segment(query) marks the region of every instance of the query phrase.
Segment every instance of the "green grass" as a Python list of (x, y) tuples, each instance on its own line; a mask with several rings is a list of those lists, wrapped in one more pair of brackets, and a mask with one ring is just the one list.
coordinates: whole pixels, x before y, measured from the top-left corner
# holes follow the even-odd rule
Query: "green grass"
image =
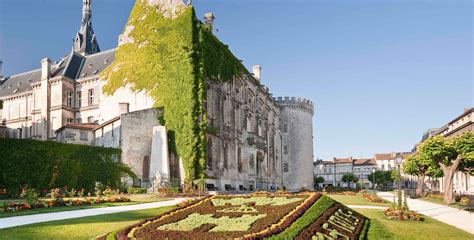
[(282, 232), (267, 239), (275, 239), (273, 240), (282, 239), (292, 239), (300, 233), (303, 229), (307, 227), (313, 222), (336, 202), (330, 198), (323, 195), (323, 196), (314, 203), (311, 207), (306, 210), (302, 216), (301, 216)]
[[(451, 204), (446, 204), (443, 200), (443, 199), (432, 197), (426, 196), (428, 197), (418, 198), (418, 200), (421, 200), (430, 202), (443, 205), (446, 205), (450, 207), (457, 208), (463, 208), (466, 206), (461, 205), (460, 202), (458, 202)], [(473, 209), (469, 209), (468, 211), (474, 211)]]
[(474, 235), (449, 225), (425, 216), (425, 220), (422, 222), (416, 222), (406, 221), (400, 222), (388, 219), (384, 216), (383, 211), (378, 210), (360, 209), (355, 209), (360, 213), (371, 219), (371, 220), (367, 235), (367, 239), (371, 240), (388, 239), (414, 239), (419, 240), (444, 239), (442, 240), (451, 239), (474, 239)]
[[(72, 206), (68, 206), (49, 208), (44, 208), (23, 210), (12, 212), (0, 212), (0, 218), (29, 215), (35, 214), (67, 211), (71, 211), (84, 209), (99, 208), (118, 206), (133, 205), (143, 203), (154, 202), (170, 200), (166, 198), (163, 198), (156, 194), (136, 194), (132, 195), (127, 195), (131, 200), (131, 202), (123, 202), (107, 203), (103, 203), (95, 205)], [(19, 199), (15, 199), (14, 202), (21, 202), (25, 200)], [(8, 202), (13, 200), (2, 200), (2, 202)], [(49, 200), (47, 199), (40, 199), (43, 200)]]
[(348, 205), (356, 205), (373, 206), (377, 206), (390, 207), (392, 203), (387, 202), (383, 203), (370, 202), (363, 198), (361, 194), (356, 194), (358, 195), (326, 195), (337, 201), (343, 204)]
[(149, 218), (170, 210), (174, 207), (170, 206), (171, 207), (166, 207), (118, 213), (64, 220), (41, 223), (28, 225), (0, 230), (1, 239), (83, 239), (89, 239), (111, 232), (116, 231), (147, 218)]

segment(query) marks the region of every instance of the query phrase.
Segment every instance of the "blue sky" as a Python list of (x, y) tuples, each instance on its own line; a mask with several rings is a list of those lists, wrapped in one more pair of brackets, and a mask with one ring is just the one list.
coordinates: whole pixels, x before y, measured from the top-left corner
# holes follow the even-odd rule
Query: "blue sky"
[[(270, 0), (193, 0), (198, 16), (212, 10), (216, 17), (217, 36), (250, 68), (254, 63), (262, 66), (262, 80), (271, 90), (274, 96), (301, 96), (315, 101), (314, 132), (314, 155), (319, 158), (330, 159), (335, 156), (369, 157), (378, 152), (409, 151), (427, 129), (441, 126), (461, 113), (465, 107), (473, 106), (473, 6), (471, 1), (404, 0), (366, 1)], [(0, 57), (3, 61), (4, 75), (10, 75), (40, 67), (40, 59), (47, 57), (57, 60), (70, 50), (73, 38), (80, 25), (81, 11), (81, 0), (0, 0)], [(100, 46), (104, 50), (114, 47), (126, 21), (134, 0), (93, 0), (93, 24)]]

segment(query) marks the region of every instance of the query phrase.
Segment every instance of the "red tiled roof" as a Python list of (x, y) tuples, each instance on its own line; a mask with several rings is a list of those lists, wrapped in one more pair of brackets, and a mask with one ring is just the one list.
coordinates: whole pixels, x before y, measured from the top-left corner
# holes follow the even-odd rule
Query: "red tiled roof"
[[(396, 153), (385, 153), (381, 154), (375, 154), (375, 160), (394, 160), (396, 155)], [(403, 159), (405, 159), (412, 154), (407, 152), (404, 152), (400, 153)]]
[(352, 163), (352, 159), (351, 157), (349, 158), (334, 158), (334, 162), (337, 163)]
[(385, 153), (381, 154), (375, 154), (375, 159), (378, 160), (393, 160), (394, 158), (392, 154), (393, 153)]
[(63, 129), (66, 128), (78, 129), (83, 130), (94, 130), (98, 125), (99, 124), (89, 123), (77, 123), (73, 124), (69, 123), (65, 125), (64, 125), (55, 132), (58, 132)]
[(354, 165), (377, 165), (375, 158), (371, 158), (369, 159), (354, 159)]

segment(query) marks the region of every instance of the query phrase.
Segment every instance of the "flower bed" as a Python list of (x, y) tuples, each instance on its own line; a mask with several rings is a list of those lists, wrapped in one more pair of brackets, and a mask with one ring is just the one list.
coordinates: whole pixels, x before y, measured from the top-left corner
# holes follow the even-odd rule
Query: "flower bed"
[(38, 200), (35, 204), (31, 204), (24, 202), (13, 202), (9, 203), (7, 207), (3, 207), (3, 211), (16, 211), (28, 209), (45, 208), (49, 208), (61, 206), (77, 206), (97, 204), (105, 203), (120, 202), (130, 202), (130, 199), (122, 195), (113, 195), (115, 196), (90, 198), (91, 197), (82, 198), (68, 199), (58, 198), (50, 200)]
[(367, 193), (363, 193), (362, 195), (367, 201), (372, 202), (384, 203), (386, 201), (381, 198), (375, 195)]
[[(250, 239), (263, 239), (267, 238), (282, 239), (299, 238), (304, 240), (306, 236), (310, 238), (318, 233), (329, 236), (336, 234), (354, 239), (359, 236), (365, 222), (365, 218), (359, 214), (353, 212), (328, 197), (324, 196), (320, 193), (300, 193), (296, 194), (284, 193), (264, 193), (260, 192), (252, 195), (235, 195), (209, 196), (202, 199), (186, 202), (177, 208), (173, 210), (155, 217), (130, 226), (109, 237), (117, 239)], [(321, 223), (319, 229), (314, 223)], [(326, 228), (321, 228), (322, 224), (327, 224)]]
[(385, 216), (390, 219), (394, 220), (403, 221), (405, 220), (410, 221), (423, 221), (423, 219), (422, 215), (413, 211), (408, 210), (404, 209), (397, 209), (392, 207), (385, 210), (384, 211)]

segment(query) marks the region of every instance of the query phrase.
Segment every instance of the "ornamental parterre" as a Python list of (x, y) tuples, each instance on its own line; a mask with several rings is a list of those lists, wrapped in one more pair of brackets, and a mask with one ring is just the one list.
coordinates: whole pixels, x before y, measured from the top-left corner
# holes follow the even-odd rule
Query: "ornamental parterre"
[(124, 239), (266, 239), (363, 239), (368, 225), (368, 219), (326, 196), (319, 193), (258, 193), (249, 195), (225, 195), (209, 196), (199, 200), (194, 200), (171, 211), (128, 227), (107, 238)]

